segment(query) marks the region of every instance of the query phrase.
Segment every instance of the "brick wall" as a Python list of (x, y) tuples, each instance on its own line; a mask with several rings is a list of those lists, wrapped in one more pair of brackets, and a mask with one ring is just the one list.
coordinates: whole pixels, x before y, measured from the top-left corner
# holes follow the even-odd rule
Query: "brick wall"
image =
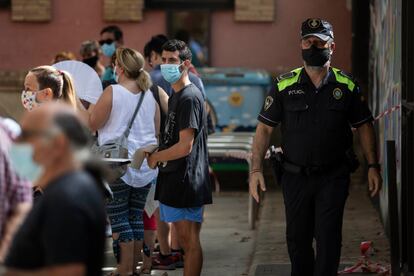
[(17, 120), (19, 119), (24, 111), (20, 98), (21, 98), (21, 92), (23, 89), (25, 75), (27, 74), (27, 71), (0, 71), (0, 116), (13, 118)]
[(109, 21), (143, 21), (143, 16), (144, 0), (104, 0), (104, 20)]
[(51, 0), (12, 0), (12, 21), (32, 21), (36, 22), (51, 21)]
[(236, 0), (235, 3), (235, 21), (258, 22), (274, 22), (275, 6), (275, 0)]

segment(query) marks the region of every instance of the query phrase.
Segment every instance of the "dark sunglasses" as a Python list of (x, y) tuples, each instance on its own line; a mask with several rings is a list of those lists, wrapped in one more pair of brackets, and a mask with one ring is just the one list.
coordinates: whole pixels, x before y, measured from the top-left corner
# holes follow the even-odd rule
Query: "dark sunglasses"
[(104, 40), (100, 40), (99, 43), (102, 47), (103, 44), (108, 44), (108, 45), (113, 43), (115, 41), (112, 39), (108, 39)]

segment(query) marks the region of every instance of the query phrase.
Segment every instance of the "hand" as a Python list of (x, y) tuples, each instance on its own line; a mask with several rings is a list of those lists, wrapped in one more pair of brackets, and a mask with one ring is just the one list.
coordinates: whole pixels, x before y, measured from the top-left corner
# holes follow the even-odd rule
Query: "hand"
[(148, 165), (151, 169), (155, 169), (157, 166), (157, 162), (158, 162), (155, 158), (155, 154), (153, 154), (145, 153), (147, 160)]
[(262, 191), (266, 191), (265, 181), (264, 180), (263, 173), (259, 171), (257, 171), (255, 172), (250, 174), (249, 184), (249, 188), (251, 196), (258, 202), (259, 202), (258, 186), (260, 186), (260, 187)]
[(371, 197), (373, 197), (381, 190), (382, 184), (382, 178), (377, 168), (369, 168), (368, 173), (368, 184)]

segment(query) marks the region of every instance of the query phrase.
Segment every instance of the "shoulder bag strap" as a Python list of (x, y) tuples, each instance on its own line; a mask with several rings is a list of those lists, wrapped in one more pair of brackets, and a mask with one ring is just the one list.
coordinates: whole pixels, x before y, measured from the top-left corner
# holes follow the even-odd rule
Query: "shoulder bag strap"
[(138, 102), (133, 115), (124, 134), (125, 137), (128, 137), (134, 121), (139, 110), (141, 106), (145, 95), (145, 91), (143, 91), (141, 96)]

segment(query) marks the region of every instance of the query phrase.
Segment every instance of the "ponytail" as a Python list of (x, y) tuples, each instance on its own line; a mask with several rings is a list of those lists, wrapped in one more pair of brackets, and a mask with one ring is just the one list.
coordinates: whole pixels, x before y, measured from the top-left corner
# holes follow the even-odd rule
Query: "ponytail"
[(133, 49), (129, 48), (123, 48), (121, 47), (116, 50), (116, 62), (124, 71), (126, 77), (130, 79), (135, 80), (137, 85), (140, 90), (145, 91), (149, 90), (152, 85), (151, 77), (148, 72), (143, 69), (145, 65), (145, 60), (143, 56), (137, 51)]
[(145, 91), (149, 90), (152, 85), (151, 77), (150, 76), (148, 72), (142, 69), (142, 70), (138, 76), (137, 80), (136, 78), (137, 85), (140, 90)]
[(60, 71), (55, 68), (51, 66), (39, 66), (28, 71), (32, 73), (36, 76), (40, 89), (49, 88), (53, 91), (53, 99), (57, 100), (60, 99), (71, 106), (76, 109), (77, 104), (75, 91), (72, 79), (69, 73), (64, 71)]
[(77, 104), (76, 99), (76, 95), (72, 79), (70, 75), (66, 72), (65, 71), (61, 71), (61, 73), (63, 81), (62, 89), (62, 93), (61, 98), (62, 96), (63, 101), (72, 106), (76, 109)]

